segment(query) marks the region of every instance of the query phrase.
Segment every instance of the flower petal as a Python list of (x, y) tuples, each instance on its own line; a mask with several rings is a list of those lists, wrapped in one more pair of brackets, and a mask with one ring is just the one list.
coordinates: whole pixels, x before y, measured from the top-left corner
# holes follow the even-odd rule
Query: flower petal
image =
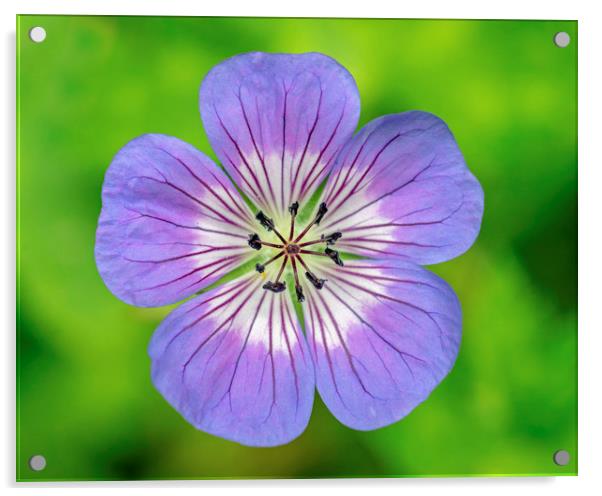
[(103, 188), (103, 205), (97, 230), (95, 253), (98, 270), (108, 288), (119, 298), (128, 303), (139, 306), (158, 306), (176, 302), (197, 292), (243, 262), (253, 255), (246, 242), (248, 234), (252, 229), (252, 216), (248, 208), (223, 172), (204, 155), (193, 147), (175, 138), (161, 135), (145, 135), (130, 142), (116, 155), (107, 171)]
[(171, 313), (160, 326), (153, 337), (149, 349), (152, 362), (152, 376), (154, 384), (172, 406), (198, 429), (248, 446), (273, 446), (287, 443), (301, 434), (307, 425), (312, 409), (315, 383), (312, 361), (287, 292), (277, 294), (261, 289), (261, 279), (255, 275), (223, 285), (184, 304)]
[(304, 308), (309, 345), (315, 363), (317, 387), (322, 398), (334, 415), (344, 424), (358, 430), (376, 429), (398, 421), (426, 399), (452, 368), (458, 352), (461, 336), (461, 309), (457, 298), (453, 291), (444, 281), (419, 266), (403, 262), (394, 266), (379, 262), (353, 261), (346, 263), (345, 268), (324, 266), (321, 273), (327, 280), (322, 291), (309, 291)]
[(304, 202), (318, 186), (331, 166), (334, 156), (355, 130), (359, 115), (359, 97), (355, 81), (347, 70), (331, 58), (318, 53), (287, 54), (248, 53), (231, 58), (215, 67), (206, 77), (200, 89), (200, 108), (205, 130), (216, 153), (232, 177), (257, 206), (278, 219), (293, 201)]
[(463, 253), (472, 245), (478, 234), (483, 213), (483, 192), (479, 183), (467, 167), (453, 136), (444, 122), (432, 114), (416, 111), (381, 117), (368, 124), (345, 146), (329, 179), (323, 197), (329, 208), (329, 213), (320, 226), (317, 234), (339, 231), (344, 235), (337, 244), (343, 250), (368, 256), (397, 257), (420, 264), (433, 264), (451, 259)]

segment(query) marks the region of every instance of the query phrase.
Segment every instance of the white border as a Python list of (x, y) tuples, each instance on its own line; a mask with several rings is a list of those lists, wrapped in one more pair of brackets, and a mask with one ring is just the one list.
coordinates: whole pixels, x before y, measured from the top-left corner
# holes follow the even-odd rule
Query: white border
[[(19, 491), (29, 494), (80, 494), (82, 490), (105, 495), (108, 489), (115, 495), (167, 494), (177, 488), (181, 493), (193, 494), (221, 489), (232, 491), (245, 491), (245, 495), (280, 493), (302, 494), (309, 491), (323, 493), (339, 490), (360, 494), (372, 489), (384, 494), (420, 491), (424, 494), (466, 495), (471, 494), (544, 493), (548, 496), (586, 493), (602, 488), (602, 419), (600, 385), (602, 374), (602, 320), (595, 310), (600, 304), (601, 256), (602, 194), (596, 190), (602, 183), (601, 125), (602, 75), (600, 64), (602, 26), (593, 1), (545, 1), (505, 0), (501, 2), (472, 1), (468, 0), (403, 2), (377, 0), (330, 3), (324, 0), (305, 0), (301, 2), (225, 0), (209, 4), (190, 0), (135, 1), (131, 0), (47, 0), (8, 2), (1, 2), (3, 36), (1, 92), (5, 114), (0, 122), (3, 155), (0, 230), (5, 241), (0, 245), (1, 314), (6, 317), (3, 337), (0, 391), (3, 435), (0, 453), (0, 481), (10, 494)], [(48, 14), (219, 15), (337, 17), (471, 18), (536, 19), (579, 19), (579, 343), (579, 477), (550, 478), (353, 480), (148, 482), (138, 483), (15, 484), (15, 480), (14, 318), (15, 160), (15, 17), (17, 13)]]

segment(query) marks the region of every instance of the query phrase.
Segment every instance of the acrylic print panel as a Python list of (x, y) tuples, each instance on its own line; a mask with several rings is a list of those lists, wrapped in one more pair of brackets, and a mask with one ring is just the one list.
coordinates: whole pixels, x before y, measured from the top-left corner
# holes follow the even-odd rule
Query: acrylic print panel
[(571, 21), (483, 21), (33, 16), (18, 17), (18, 384), (17, 479), (24, 481), (60, 480), (545, 475), (577, 474), (576, 375), (577, 154), (576, 105), (577, 24)]

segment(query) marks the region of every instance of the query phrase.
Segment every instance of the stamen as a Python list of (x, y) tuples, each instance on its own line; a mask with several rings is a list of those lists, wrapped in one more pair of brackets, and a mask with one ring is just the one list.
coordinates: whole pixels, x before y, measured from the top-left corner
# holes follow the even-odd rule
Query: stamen
[(325, 250), (325, 254), (331, 258), (337, 265), (341, 266), (345, 265), (341, 259), (338, 251), (330, 249), (331, 248), (326, 248)]
[(282, 292), (285, 290), (285, 286), (284, 282), (271, 282), (267, 281), (262, 287), (267, 290), (274, 291), (272, 292), (278, 293)]
[(327, 281), (324, 279), (318, 279), (315, 275), (308, 271), (305, 274), (307, 278), (312, 284), (317, 289), (319, 290), (323, 288), (324, 284)]
[(340, 232), (335, 232), (327, 236), (323, 235), (321, 235), (321, 240), (325, 242), (329, 245), (334, 245), (338, 239), (342, 238), (342, 233)]
[(276, 278), (275, 282), (276, 284), (279, 280), (288, 261), (288, 257), (289, 256), (285, 257), (278, 273)]
[(276, 244), (267, 242), (261, 240), (258, 234), (254, 233), (249, 235), (248, 243), (250, 247), (256, 250), (260, 250), (262, 246), (267, 246), (275, 248), (283, 248), (284, 246), (280, 244)]
[(251, 248), (256, 250), (260, 250), (262, 246), (262, 242), (261, 242), (258, 234), (249, 234), (248, 244)]
[(314, 224), (318, 225), (328, 210), (326, 203), (322, 202), (319, 206), (318, 211), (314, 219), (301, 233), (294, 241), (296, 243), (304, 237), (304, 236)]
[(301, 303), (305, 301), (305, 299), (302, 288), (300, 285), (296, 285), (295, 288), (298, 301), (299, 302)]
[(256, 214), (256, 218), (260, 223), (261, 225), (269, 231), (273, 230), (275, 226), (274, 225), (273, 219), (269, 218), (261, 211), (260, 211)]
[(293, 217), (297, 215), (299, 206), (299, 203), (296, 201), (290, 205), (289, 208), (289, 212)]
[(273, 282), (268, 281), (263, 285), (263, 289), (269, 290), (278, 293), (284, 291), (285, 287), (285, 282), (279, 282), (279, 278), (280, 278), (288, 260), (288, 257), (285, 257), (277, 276), (275, 281)]
[(320, 239), (302, 243), (299, 244), (300, 247), (312, 245), (314, 244), (325, 243), (329, 245), (334, 245), (338, 239), (342, 238), (342, 233), (336, 232), (326, 236), (325, 235), (321, 235)]
[(295, 258), (297, 257), (291, 257), (291, 260), (295, 282), (295, 286), (296, 294), (297, 298), (300, 303), (304, 301), (305, 299), (302, 288), (299, 281), (296, 263)]
[(300, 253), (305, 254), (320, 256), (330, 256), (325, 253), (311, 250), (303, 250), (303, 249), (299, 251)]
[(322, 202), (319, 206), (318, 213), (317, 213), (315, 221), (314, 221), (316, 225), (318, 225), (328, 210), (326, 203)]
[(308, 280), (318, 289), (322, 289), (324, 284), (327, 281), (324, 279), (320, 279), (315, 276), (311, 271), (304, 261), (300, 256), (296, 257), (306, 270), (305, 274)]
[(289, 208), (289, 212), (291, 215), (291, 223), (290, 228), (289, 241), (293, 239), (295, 224), (295, 218), (298, 212), (299, 204), (296, 200), (295, 202), (290, 205)]
[(270, 242), (260, 241), (261, 244), (267, 246), (275, 248), (284, 248), (284, 245), (271, 243)]
[(256, 219), (259, 221), (261, 225), (269, 231), (273, 231), (282, 242), (282, 243), (286, 243), (286, 241), (280, 233), (275, 228), (273, 219), (269, 218), (260, 210), (256, 215)]
[(283, 251), (274, 256), (265, 263), (263, 264), (257, 263), (255, 267), (257, 272), (262, 273), (264, 272), (266, 266), (283, 256), (285, 254)]

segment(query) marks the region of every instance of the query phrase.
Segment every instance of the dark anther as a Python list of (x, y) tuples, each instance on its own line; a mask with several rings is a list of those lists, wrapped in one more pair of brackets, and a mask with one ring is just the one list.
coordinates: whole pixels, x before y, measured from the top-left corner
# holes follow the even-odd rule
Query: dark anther
[(300, 285), (296, 285), (295, 287), (296, 293), (297, 298), (300, 303), (306, 300), (304, 296), (303, 291)]
[(267, 282), (263, 285), (263, 289), (269, 290), (274, 292), (277, 293), (283, 292), (285, 290), (285, 286), (284, 282), (275, 282), (277, 283), (271, 282)]
[(261, 243), (260, 239), (258, 234), (249, 234), (248, 245), (252, 248), (256, 250), (260, 250), (262, 246)]
[(327, 203), (322, 202), (319, 206), (318, 212), (315, 219), (314, 224), (319, 224), (322, 219), (327, 212), (328, 210), (326, 204)]
[(289, 209), (289, 213), (293, 216), (296, 216), (298, 212), (299, 204), (296, 200), (295, 202), (290, 205), (288, 211)]
[(261, 224), (264, 227), (269, 231), (273, 230), (275, 226), (274, 225), (273, 219), (268, 218), (262, 211), (259, 211), (256, 216), (256, 218)]
[(321, 235), (321, 240), (326, 242), (329, 245), (334, 245), (338, 239), (342, 238), (342, 233), (340, 232), (336, 232), (327, 236), (323, 235)]
[(265, 270), (265, 266), (259, 263), (257, 263), (255, 267), (256, 271), (260, 273), (263, 273)]
[(326, 280), (322, 279), (319, 279), (309, 271), (308, 272), (304, 272), (307, 278), (312, 284), (312, 285), (318, 289), (322, 289)]
[(326, 248), (325, 250), (325, 254), (329, 256), (337, 265), (342, 266), (344, 265), (343, 262), (340, 257), (338, 251), (330, 249), (331, 248)]

